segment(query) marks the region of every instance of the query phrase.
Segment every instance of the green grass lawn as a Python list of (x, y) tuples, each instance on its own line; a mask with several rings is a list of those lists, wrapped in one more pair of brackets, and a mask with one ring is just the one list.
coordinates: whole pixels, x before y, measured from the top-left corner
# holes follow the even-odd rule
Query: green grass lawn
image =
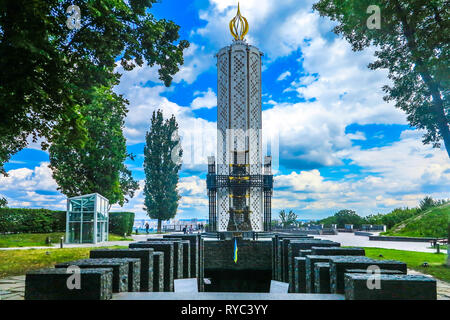
[(133, 241), (133, 238), (129, 237), (124, 237), (119, 235), (113, 234), (110, 233), (108, 237), (108, 241)]
[(399, 223), (383, 234), (383, 235), (398, 236), (421, 237), (426, 237), (447, 238), (448, 234), (448, 224), (450, 220), (450, 204), (445, 204), (443, 205), (429, 209), (415, 216), (405, 220)]
[[(365, 247), (366, 255), (368, 257), (381, 260), (386, 259), (398, 260), (407, 263), (408, 268), (427, 274), (431, 275), (438, 279), (448, 282), (450, 282), (450, 267), (446, 266), (445, 263), (447, 258), (447, 254), (441, 252), (440, 254), (432, 253), (417, 252), (398, 250), (391, 249), (371, 248)], [(424, 262), (428, 263), (429, 267), (421, 267)], [(379, 257), (380, 253), (384, 257)]]
[[(48, 236), (50, 237), (53, 244), (59, 244), (61, 236), (65, 236), (65, 233), (40, 233), (32, 234), (34, 233), (12, 234), (0, 235), (0, 248), (18, 247), (41, 246), (52, 246), (45, 243)], [(109, 234), (109, 241), (130, 241), (134, 240), (130, 237), (125, 238), (122, 236), (113, 234)]]
[[(80, 259), (89, 257), (89, 251), (96, 248), (91, 247), (89, 248), (65, 248), (61, 249), (57, 248), (47, 249), (8, 250), (0, 250), (0, 279), (5, 277), (19, 275), (23, 275), (30, 270), (48, 267), (52, 267), (57, 263)], [(103, 248), (111, 248), (115, 249), (124, 248), (128, 248), (125, 246), (114, 246), (110, 247), (100, 247)]]

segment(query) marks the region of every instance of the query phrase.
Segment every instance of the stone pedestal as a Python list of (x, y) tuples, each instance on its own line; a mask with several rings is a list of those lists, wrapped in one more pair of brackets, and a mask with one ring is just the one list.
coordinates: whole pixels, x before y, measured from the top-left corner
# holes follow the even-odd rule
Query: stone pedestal
[(164, 253), (159, 251), (154, 251), (153, 254), (153, 291), (156, 292), (164, 292)]
[[(191, 276), (191, 253), (190, 242), (191, 241), (178, 239), (181, 243), (183, 247), (183, 271), (182, 278), (190, 278)], [(176, 239), (174, 238), (168, 238), (169, 240), (172, 239)]]
[(306, 278), (306, 292), (309, 293), (315, 293), (314, 284), (315, 286), (315, 283), (314, 264), (320, 262), (329, 262), (329, 260), (331, 256), (325, 256), (310, 255), (306, 256), (305, 270)]
[(191, 253), (190, 262), (191, 263), (190, 270), (191, 274), (190, 277), (193, 278), (198, 278), (199, 276), (200, 253), (200, 243), (199, 238), (198, 236), (194, 234), (189, 234), (191, 235), (164, 235), (163, 237), (164, 239), (173, 238), (178, 238), (184, 240), (188, 240), (190, 243), (190, 255)]
[(427, 276), (417, 275), (392, 275), (380, 274), (380, 284), (379, 288), (369, 289), (367, 283), (371, 280), (373, 276), (368, 274), (346, 273), (345, 276), (345, 296), (347, 300), (437, 300), (437, 293), (436, 280)]
[(140, 259), (140, 292), (149, 292), (153, 291), (153, 249), (149, 248), (144, 249), (106, 249), (90, 250), (90, 258), (136, 258)]
[(111, 268), (80, 269), (80, 289), (74, 289), (70, 290), (67, 285), (67, 280), (74, 273), (66, 273), (66, 268), (50, 268), (46, 269), (36, 270), (27, 272), (25, 283), (25, 300), (107, 300), (112, 298), (112, 294), (113, 272)]
[(182, 244), (181, 239), (166, 239), (168, 238), (160, 239), (150, 238), (146, 240), (148, 241), (146, 242), (173, 242), (174, 246), (174, 279), (179, 279), (183, 278), (183, 253), (184, 249)]
[(406, 264), (402, 262), (393, 260), (379, 260), (371, 259), (366, 257), (352, 256), (340, 257), (342, 256), (333, 256), (329, 258), (330, 266), (330, 285), (332, 293), (344, 293), (344, 274), (347, 269), (366, 269), (371, 266), (376, 266), (381, 269), (392, 270), (398, 270), (406, 274), (407, 270)]
[(312, 246), (321, 247), (333, 247), (340, 246), (339, 243), (327, 240), (314, 239), (296, 240), (292, 240), (286, 241), (286, 239), (283, 239), (283, 242), (285, 242), (287, 247), (287, 253), (284, 260), (286, 260), (286, 266), (284, 270), (286, 282), (290, 283), (292, 288), (294, 287), (293, 283), (294, 279), (293, 275), (294, 261), (293, 262), (294, 257), (298, 256), (300, 250), (310, 250)]
[(159, 251), (164, 252), (164, 291), (169, 292), (173, 292), (174, 288), (173, 286), (174, 274), (174, 242), (166, 241), (159, 241), (161, 242), (154, 241), (149, 242), (142, 242), (130, 243), (129, 246), (131, 248), (153, 248), (154, 251)]
[(294, 292), (297, 293), (306, 293), (306, 273), (305, 269), (306, 265), (306, 258), (302, 257), (295, 257), (294, 260)]
[(325, 262), (318, 262), (314, 264), (314, 292), (317, 293), (330, 293), (331, 289), (330, 288), (330, 267), (329, 263)]
[(77, 266), (80, 268), (87, 268), (91, 269), (96, 268), (112, 268), (113, 275), (112, 288), (112, 292), (124, 292), (128, 291), (128, 283), (129, 265), (129, 261), (126, 259), (110, 258), (112, 259), (84, 259), (72, 261), (61, 263), (56, 264), (54, 268), (62, 268), (66, 269), (70, 266)]
[(272, 239), (272, 243), (273, 247), (272, 251), (273, 253), (273, 279), (278, 281), (282, 281), (283, 277), (283, 273), (282, 272), (284, 263), (283, 260), (283, 239), (300, 240), (313, 239), (313, 236), (303, 235), (280, 235), (276, 234)]

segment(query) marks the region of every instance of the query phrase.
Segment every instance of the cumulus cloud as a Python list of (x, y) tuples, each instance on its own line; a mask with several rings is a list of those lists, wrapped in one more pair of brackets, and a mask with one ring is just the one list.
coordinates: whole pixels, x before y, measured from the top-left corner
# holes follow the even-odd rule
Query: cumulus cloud
[(0, 191), (5, 190), (15, 189), (20, 190), (26, 192), (28, 191), (39, 190), (51, 191), (56, 190), (57, 185), (52, 177), (52, 173), (49, 167), (48, 168), (49, 162), (42, 162), (39, 166), (34, 168), (35, 169), (21, 168), (8, 171), (8, 175), (7, 177), (0, 175)]
[[(211, 68), (214, 64), (214, 60), (213, 53), (206, 50), (204, 46), (199, 46), (191, 41), (189, 48), (185, 49), (183, 53), (184, 60), (184, 64), (180, 66), (180, 70), (173, 76), (173, 83), (176, 84), (183, 82), (191, 84), (195, 81), (200, 74)], [(145, 64), (141, 67), (137, 66), (131, 71), (125, 71), (121, 65), (118, 62), (115, 71), (121, 75), (120, 83), (117, 89), (120, 92), (129, 87), (139, 86), (143, 86), (150, 82), (162, 85), (164, 83), (159, 78), (158, 71), (159, 67), (155, 65), (156, 66), (151, 67)]]
[[(241, 12), (247, 19), (249, 23), (249, 32), (246, 37), (248, 42), (259, 47), (268, 55), (268, 59), (272, 61), (280, 57), (286, 56), (295, 51), (298, 46), (298, 42), (306, 38), (313, 38), (317, 33), (314, 22), (320, 19), (319, 15), (311, 13), (312, 0), (303, 1), (281, 0), (277, 1), (265, 0), (249, 0), (244, 2), (240, 3)], [(206, 25), (191, 32), (209, 40), (216, 49), (228, 45), (232, 37), (228, 29), (229, 22), (236, 14), (237, 5), (235, 1), (229, 0), (210, 0), (210, 6), (205, 10), (200, 11), (199, 18), (206, 21)], [(321, 19), (322, 28), (326, 27), (330, 25), (328, 21)]]
[(51, 171), (48, 162), (42, 162), (41, 164), (33, 169), (21, 168), (8, 171), (8, 176), (6, 177), (0, 175), (0, 192), (8, 199), (8, 206), (13, 207), (29, 207), (44, 208), (64, 210), (66, 205), (65, 198), (62, 194), (57, 191), (57, 183), (53, 180)]
[(204, 108), (210, 109), (217, 106), (217, 97), (214, 91), (210, 88), (205, 92), (198, 92), (197, 94), (198, 96), (192, 101), (191, 106), (192, 110)]
[[(401, 135), (401, 139), (390, 145), (365, 149), (353, 147), (339, 153), (339, 157), (351, 159), (351, 164), (364, 168), (362, 173), (355, 175), (350, 179), (343, 177), (339, 179), (326, 179), (318, 169), (299, 171), (295, 171), (275, 177), (274, 209), (295, 208), (297, 213), (304, 214), (323, 212), (323, 216), (329, 215), (338, 210), (346, 208), (355, 210), (360, 214), (365, 215), (378, 212), (385, 213), (397, 207), (416, 207), (420, 200), (429, 195), (436, 199), (448, 198), (448, 190), (450, 190), (450, 165), (446, 154), (440, 150), (425, 146), (420, 141), (420, 132), (406, 129)], [(297, 206), (287, 205), (292, 202)]]
[[(177, 216), (179, 219), (180, 214), (184, 214), (186, 209), (191, 209), (188, 211), (198, 217), (207, 217), (207, 208), (208, 202), (206, 194), (206, 184), (205, 179), (202, 179), (194, 175), (193, 176), (181, 177), (178, 184), (178, 190), (181, 197), (179, 204), (179, 208), (177, 212)], [(144, 210), (144, 196), (143, 192), (145, 180), (140, 180), (139, 182), (140, 188), (132, 199), (122, 207), (118, 205), (113, 205), (111, 211), (129, 211), (134, 212), (137, 218), (144, 218), (148, 216)]]

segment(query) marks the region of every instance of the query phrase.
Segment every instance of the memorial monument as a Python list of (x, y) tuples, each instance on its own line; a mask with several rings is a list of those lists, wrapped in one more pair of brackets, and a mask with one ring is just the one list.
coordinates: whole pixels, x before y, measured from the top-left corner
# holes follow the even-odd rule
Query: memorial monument
[(257, 48), (248, 44), (244, 38), (249, 29), (248, 21), (241, 15), (239, 7), (236, 16), (231, 20), (229, 25), (233, 40), (232, 44), (223, 48), (216, 54), (218, 74), (217, 89), (217, 164), (214, 156), (208, 157), (208, 164), (207, 185), (209, 201), (209, 217), (210, 231), (222, 232), (227, 231), (235, 232), (246, 231), (269, 231), (271, 219), (271, 200), (273, 185), (273, 177), (271, 173), (271, 157), (267, 155), (262, 163), (262, 120), (261, 97), (261, 57), (263, 53)]

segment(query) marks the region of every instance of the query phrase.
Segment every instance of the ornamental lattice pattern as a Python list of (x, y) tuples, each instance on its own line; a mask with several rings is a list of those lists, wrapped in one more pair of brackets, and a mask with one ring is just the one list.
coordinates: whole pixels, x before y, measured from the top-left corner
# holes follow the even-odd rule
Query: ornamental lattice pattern
[(231, 56), (231, 104), (230, 115), (231, 127), (233, 130), (233, 139), (231, 147), (233, 151), (244, 151), (246, 146), (246, 140), (245, 135), (247, 128), (247, 88), (246, 84), (247, 80), (247, 54), (245, 49), (232, 49)]
[(262, 231), (262, 221), (263, 217), (262, 202), (263, 198), (262, 197), (262, 193), (261, 188), (249, 188), (251, 189), (250, 202), (250, 209), (252, 212), (250, 216), (250, 219), (253, 231)]
[[(234, 173), (241, 172), (238, 166), (229, 166), (235, 162), (234, 156), (238, 157), (237, 163), (245, 166), (247, 174), (256, 175), (262, 174), (262, 137), (261, 130), (262, 126), (261, 103), (261, 51), (241, 41), (234, 41), (231, 46), (223, 48), (217, 55), (218, 78), (217, 91), (217, 126), (218, 130), (217, 141), (217, 174), (229, 176), (232, 168)], [(238, 198), (243, 196), (242, 191), (234, 190), (236, 186), (227, 188), (221, 187), (217, 188), (216, 208), (218, 217), (217, 231), (228, 231), (231, 211), (235, 219), (239, 219), (243, 212), (247, 212), (247, 219), (249, 219), (251, 230), (258, 231), (263, 231), (263, 191), (261, 186), (249, 186), (245, 193), (247, 197), (242, 202)], [(230, 176), (230, 181), (239, 181), (242, 177)]]
[(227, 130), (229, 123), (229, 55), (226, 51), (218, 57), (218, 102), (217, 109), (218, 107), (217, 127), (218, 131), (217, 138), (217, 152), (218, 174), (228, 174), (227, 169), (227, 142), (226, 144), (227, 136)]
[(228, 189), (226, 188), (219, 188), (217, 194), (218, 208), (219, 218), (218, 231), (227, 231), (227, 228), (229, 220), (229, 198)]

